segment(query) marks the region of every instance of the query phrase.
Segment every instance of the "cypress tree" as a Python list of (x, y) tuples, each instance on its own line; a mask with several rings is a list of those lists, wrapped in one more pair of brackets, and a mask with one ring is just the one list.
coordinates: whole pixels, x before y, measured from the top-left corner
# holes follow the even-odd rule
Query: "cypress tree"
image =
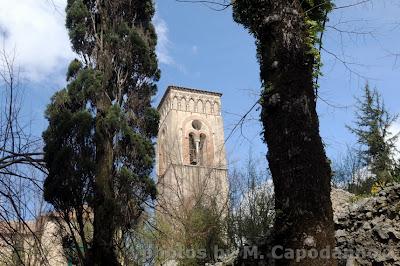
[[(73, 49), (80, 56), (71, 62), (67, 75), (68, 85), (53, 96), (45, 114), (50, 124), (43, 135), (45, 143), (45, 158), (49, 173), (44, 185), (45, 200), (52, 204), (58, 212), (63, 213), (66, 220), (71, 213), (79, 226), (80, 241), (72, 241), (82, 263), (89, 265), (118, 265), (115, 238), (128, 229), (133, 228), (143, 211), (145, 201), (156, 196), (155, 184), (150, 177), (155, 154), (152, 139), (157, 134), (159, 115), (151, 106), (151, 99), (156, 92), (156, 82), (160, 77), (155, 50), (157, 39), (152, 20), (155, 11), (152, 0), (68, 0), (66, 11), (66, 23)], [(93, 235), (88, 239), (84, 232), (83, 217), (85, 208), (89, 208), (93, 215)]]

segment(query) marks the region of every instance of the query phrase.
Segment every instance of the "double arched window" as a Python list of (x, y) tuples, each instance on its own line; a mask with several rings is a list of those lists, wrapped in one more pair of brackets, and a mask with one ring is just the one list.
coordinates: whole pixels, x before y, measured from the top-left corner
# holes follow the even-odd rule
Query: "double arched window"
[(192, 127), (193, 131), (189, 134), (189, 154), (190, 164), (193, 165), (204, 165), (204, 164), (206, 160), (206, 139), (207, 139), (205, 134), (200, 132), (202, 125), (202, 123), (198, 120), (194, 120), (192, 123)]

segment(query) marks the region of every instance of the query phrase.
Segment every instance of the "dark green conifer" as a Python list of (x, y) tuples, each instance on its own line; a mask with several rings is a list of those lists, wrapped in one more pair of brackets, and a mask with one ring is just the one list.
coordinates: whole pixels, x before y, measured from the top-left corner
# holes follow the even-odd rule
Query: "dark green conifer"
[(357, 100), (358, 102), (356, 116), (355, 127), (347, 127), (357, 136), (360, 146), (359, 155), (363, 162), (364, 166), (369, 167), (372, 175), (365, 180), (364, 188), (365, 192), (370, 192), (372, 184), (376, 181), (384, 183), (393, 181), (393, 171), (395, 167), (394, 154), (396, 147), (396, 142), (399, 136), (390, 132), (391, 127), (398, 117), (395, 115), (391, 115), (386, 108), (384, 102), (379, 93), (376, 89), (372, 89), (366, 84), (362, 98)]
[[(151, 107), (151, 98), (156, 92), (155, 82), (159, 79), (160, 73), (155, 52), (157, 38), (152, 22), (154, 7), (152, 0), (68, 0), (66, 10), (67, 16), (66, 23), (73, 49), (79, 55), (69, 66), (67, 76), (68, 86), (54, 95), (46, 111), (49, 126), (43, 135), (45, 143), (45, 158), (49, 172), (44, 188), (45, 197), (60, 213), (76, 215), (80, 240), (74, 242), (80, 262), (89, 265), (118, 265), (115, 238), (134, 226), (144, 209), (143, 205), (145, 201), (156, 196), (155, 184), (150, 177), (155, 154), (152, 139), (157, 133), (159, 117), (157, 111)], [(87, 206), (93, 213), (93, 236), (88, 238), (84, 229), (84, 210)]]

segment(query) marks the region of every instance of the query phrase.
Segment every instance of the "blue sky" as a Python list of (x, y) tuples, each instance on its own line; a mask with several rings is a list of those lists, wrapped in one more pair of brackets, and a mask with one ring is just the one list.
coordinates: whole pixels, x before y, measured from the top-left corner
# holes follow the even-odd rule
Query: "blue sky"
[[(376, 86), (382, 94), (390, 111), (400, 112), (400, 93), (398, 85), (400, 65), (396, 65), (396, 57), (389, 53), (399, 53), (400, 29), (398, 15), (400, 10), (399, 1), (374, 1), (370, 4), (347, 9), (336, 10), (331, 15), (324, 41), (326, 51), (323, 55), (324, 66), (320, 92), (321, 98), (318, 108), (321, 122), (321, 133), (326, 144), (328, 156), (335, 159), (346, 150), (346, 145), (355, 144), (355, 139), (346, 128), (344, 124), (351, 124), (353, 120), (355, 97), (359, 95), (367, 79), (372, 86)], [(183, 3), (178, 3), (173, 0), (158, 0), (157, 4), (158, 10), (157, 16), (168, 28), (168, 47), (163, 47), (172, 60), (167, 64), (162, 64), (162, 77), (160, 85), (158, 100), (168, 83), (221, 91), (223, 95), (225, 130), (227, 135), (238, 120), (256, 101), (260, 87), (258, 65), (256, 58), (254, 40), (243, 28), (232, 20), (231, 10), (216, 12), (203, 5)], [(260, 139), (261, 126), (258, 120), (259, 112), (253, 112), (250, 120), (243, 126), (243, 136), (240, 130), (227, 142), (227, 150), (231, 163), (240, 162), (246, 159), (250, 150), (256, 157), (264, 157), (266, 148)], [(352, 1), (336, 1), (337, 6), (345, 5)], [(338, 31), (349, 31), (355, 34), (342, 33)], [(397, 124), (394, 130), (400, 130)], [(347, 62), (345, 66), (342, 61)], [(338, 58), (330, 54), (335, 54)]]
[[(256, 102), (260, 88), (258, 64), (256, 60), (254, 40), (241, 26), (232, 21), (231, 9), (219, 13), (199, 4), (179, 3), (174, 0), (156, 0), (157, 14), (154, 20), (159, 36), (158, 52), (162, 77), (159, 83), (159, 91), (154, 100), (155, 106), (161, 98), (167, 86), (171, 84), (223, 92), (223, 114), (225, 121), (225, 136), (229, 135), (233, 127), (244, 113)], [(331, 15), (324, 41), (326, 51), (323, 55), (324, 68), (321, 83), (320, 95), (328, 104), (320, 100), (318, 108), (321, 122), (321, 133), (327, 146), (327, 153), (333, 159), (346, 149), (346, 144), (353, 144), (355, 140), (345, 127), (353, 121), (354, 97), (359, 95), (366, 81), (380, 90), (391, 112), (400, 112), (399, 87), (400, 57), (397, 63), (394, 53), (400, 53), (399, 43), (400, 39), (400, 3), (394, 0), (375, 0), (368, 4), (346, 9), (335, 10)], [(6, 48), (10, 51), (15, 49), (17, 62), (21, 67), (24, 78), (24, 113), (27, 120), (33, 119), (32, 131), (39, 136), (46, 125), (43, 114), (51, 95), (65, 84), (65, 68), (73, 57), (64, 25), (64, 12), (65, 0), (55, 0), (56, 9), (45, 0), (0, 0), (0, 31), (4, 33)], [(230, 163), (240, 165), (248, 156), (250, 149), (254, 157), (261, 157), (265, 155), (266, 148), (260, 139), (261, 126), (258, 120), (258, 112), (254, 111), (244, 125), (228, 141), (226, 147)], [(337, 7), (358, 0), (336, 0)], [(357, 32), (358, 34), (339, 33), (337, 30)], [(400, 124), (396, 124), (393, 130), (400, 130)], [(329, 53), (334, 53), (339, 59), (334, 57)], [(339, 61), (347, 61), (346, 65)]]

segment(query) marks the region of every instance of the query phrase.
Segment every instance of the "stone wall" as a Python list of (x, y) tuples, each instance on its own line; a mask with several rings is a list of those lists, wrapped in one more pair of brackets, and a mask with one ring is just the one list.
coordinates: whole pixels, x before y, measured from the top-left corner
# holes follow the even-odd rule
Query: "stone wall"
[[(337, 249), (340, 255), (339, 266), (357, 266), (361, 265), (374, 266), (400, 266), (400, 184), (392, 184), (381, 190), (376, 196), (365, 198), (358, 198), (354, 195), (343, 190), (337, 189), (333, 189), (331, 195), (334, 212), (334, 219), (336, 230), (335, 237), (336, 235)], [(231, 261), (231, 256), (228, 256), (214, 266), (247, 265), (274, 265), (261, 260), (248, 261), (244, 262), (238, 256), (234, 264)], [(266, 248), (271, 239), (265, 239), (261, 242), (256, 244), (261, 250)]]
[(346, 192), (334, 191), (332, 201), (342, 200), (348, 197), (348, 201), (341, 204), (336, 205), (334, 218), (336, 227), (336, 236), (337, 246), (342, 253), (350, 255), (348, 259), (342, 259), (339, 265), (400, 265), (400, 184), (389, 186), (380, 191), (376, 197), (367, 198), (351, 203), (352, 195)]
[(10, 246), (10, 240), (16, 236), (21, 237), (22, 245), (20, 252), (20, 257), (23, 261), (19, 265), (42, 266), (63, 266), (67, 265), (67, 262), (62, 245), (62, 238), (60, 234), (59, 225), (51, 216), (43, 216), (34, 221), (26, 221), (23, 226), (18, 226), (18, 222), (11, 222), (7, 224), (9, 232), (2, 232), (2, 239), (0, 239), (0, 266), (17, 265), (17, 261), (17, 256), (12, 246)]

